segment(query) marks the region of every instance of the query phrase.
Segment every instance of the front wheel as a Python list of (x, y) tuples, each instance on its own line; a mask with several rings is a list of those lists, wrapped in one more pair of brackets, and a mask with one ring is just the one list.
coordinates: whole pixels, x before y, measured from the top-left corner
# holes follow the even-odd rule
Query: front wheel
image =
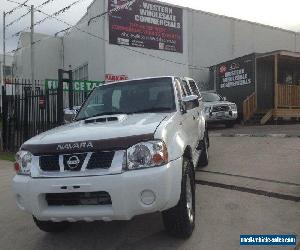
[(45, 221), (41, 221), (39, 220), (35, 217), (33, 217), (33, 219), (37, 227), (41, 230), (45, 232), (52, 233), (57, 233), (65, 231), (69, 226), (70, 225), (69, 222), (59, 222)]
[(208, 165), (209, 161), (209, 154), (208, 150), (209, 146), (209, 137), (208, 132), (206, 129), (205, 135), (202, 142), (201, 142), (202, 144), (202, 148), (200, 156), (198, 163), (198, 167), (204, 167)]
[(184, 158), (183, 167), (183, 174), (181, 186), (181, 194), (180, 199), (177, 205), (171, 209), (167, 210), (162, 213), (164, 226), (169, 233), (174, 236), (180, 238), (188, 238), (192, 235), (195, 225), (195, 180), (193, 168), (192, 164), (190, 160)]

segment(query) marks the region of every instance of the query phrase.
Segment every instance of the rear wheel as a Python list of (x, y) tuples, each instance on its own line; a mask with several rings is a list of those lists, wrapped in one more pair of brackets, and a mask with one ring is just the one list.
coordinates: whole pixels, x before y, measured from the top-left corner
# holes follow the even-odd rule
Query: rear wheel
[(195, 225), (195, 180), (193, 168), (191, 161), (188, 159), (184, 158), (183, 167), (183, 174), (181, 186), (181, 195), (178, 204), (174, 207), (162, 213), (164, 225), (167, 231), (172, 235), (179, 238), (187, 238), (191, 236), (193, 232)]
[(57, 233), (65, 231), (69, 226), (71, 224), (68, 222), (59, 222), (45, 221), (41, 221), (39, 220), (35, 217), (33, 217), (33, 219), (37, 227), (41, 230), (45, 232), (52, 233)]
[(233, 128), (235, 123), (233, 122), (235, 121), (229, 121), (225, 123), (227, 129), (228, 128)]

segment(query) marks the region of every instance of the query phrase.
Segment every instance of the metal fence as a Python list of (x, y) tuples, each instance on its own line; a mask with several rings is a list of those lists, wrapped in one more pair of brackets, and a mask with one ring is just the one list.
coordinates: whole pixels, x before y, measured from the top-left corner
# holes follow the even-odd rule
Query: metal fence
[(34, 89), (29, 81), (15, 79), (9, 84), (5, 84), (2, 88), (2, 143), (4, 151), (17, 151), (21, 144), (28, 139), (42, 132), (57, 126), (57, 90), (45, 90), (43, 86), (37, 81), (34, 86)]
[[(65, 91), (59, 95), (58, 93), (59, 89), (50, 90), (45, 88), (44, 83), (36, 80), (33, 86), (30, 81), (22, 79), (12, 79), (2, 87), (2, 110), (1, 114), (2, 118), (2, 132), (1, 130), (2, 147), (4, 151), (9, 151), (13, 152), (17, 151), (23, 142), (40, 133), (60, 125), (63, 118), (61, 115), (63, 114), (62, 110), (69, 106), (69, 93)], [(80, 106), (83, 102), (88, 93), (83, 91), (81, 92), (73, 93), (71, 97), (73, 101), (73, 106)]]

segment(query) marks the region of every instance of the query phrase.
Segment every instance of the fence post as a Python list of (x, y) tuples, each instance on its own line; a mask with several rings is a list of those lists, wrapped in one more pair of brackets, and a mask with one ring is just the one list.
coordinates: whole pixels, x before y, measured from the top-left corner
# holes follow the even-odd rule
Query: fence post
[(28, 138), (28, 134), (29, 134), (28, 132), (29, 128), (28, 124), (29, 120), (29, 112), (28, 95), (28, 91), (29, 91), (25, 86), (24, 91), (24, 109), (25, 113), (24, 118), (24, 130), (23, 137), (24, 135), (24, 140), (25, 142)]
[(3, 86), (2, 87), (2, 122), (1, 140), (1, 147), (3, 151), (7, 150), (7, 118), (8, 110), (7, 101), (6, 90), (5, 85)]
[(58, 80), (57, 97), (57, 117), (58, 125), (62, 125), (64, 120), (63, 102), (63, 77), (64, 71), (61, 69), (59, 69), (58, 72)]
[(72, 70), (70, 70), (68, 71), (69, 79), (69, 83), (68, 81), (69, 85), (69, 109), (72, 110), (74, 105), (73, 104), (73, 81)]

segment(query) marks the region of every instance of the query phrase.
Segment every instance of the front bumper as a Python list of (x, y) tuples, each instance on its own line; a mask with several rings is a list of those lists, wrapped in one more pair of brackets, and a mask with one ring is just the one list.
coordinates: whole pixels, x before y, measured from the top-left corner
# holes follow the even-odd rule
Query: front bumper
[[(106, 221), (117, 220), (128, 220), (137, 215), (161, 211), (174, 207), (179, 201), (181, 189), (182, 169), (182, 157), (161, 167), (134, 171), (130, 171), (114, 175), (77, 177), (65, 178), (34, 178), (18, 175), (13, 178), (12, 184), (18, 207), (22, 210), (27, 212), (33, 215), (40, 220), (57, 222), (62, 221), (68, 221), (72, 222), (79, 221), (89, 221), (102, 220)], [(111, 205), (87, 205), (65, 206), (49, 206), (45, 198), (47, 193), (97, 192), (102, 191), (108, 192), (111, 198)], [(153, 192), (155, 200), (150, 206), (142, 202), (142, 194), (145, 190), (148, 195)]]
[(206, 113), (206, 121), (209, 122), (216, 122), (229, 121), (233, 121), (237, 119), (238, 117), (238, 112), (236, 111), (223, 111), (219, 112), (216, 112)]

